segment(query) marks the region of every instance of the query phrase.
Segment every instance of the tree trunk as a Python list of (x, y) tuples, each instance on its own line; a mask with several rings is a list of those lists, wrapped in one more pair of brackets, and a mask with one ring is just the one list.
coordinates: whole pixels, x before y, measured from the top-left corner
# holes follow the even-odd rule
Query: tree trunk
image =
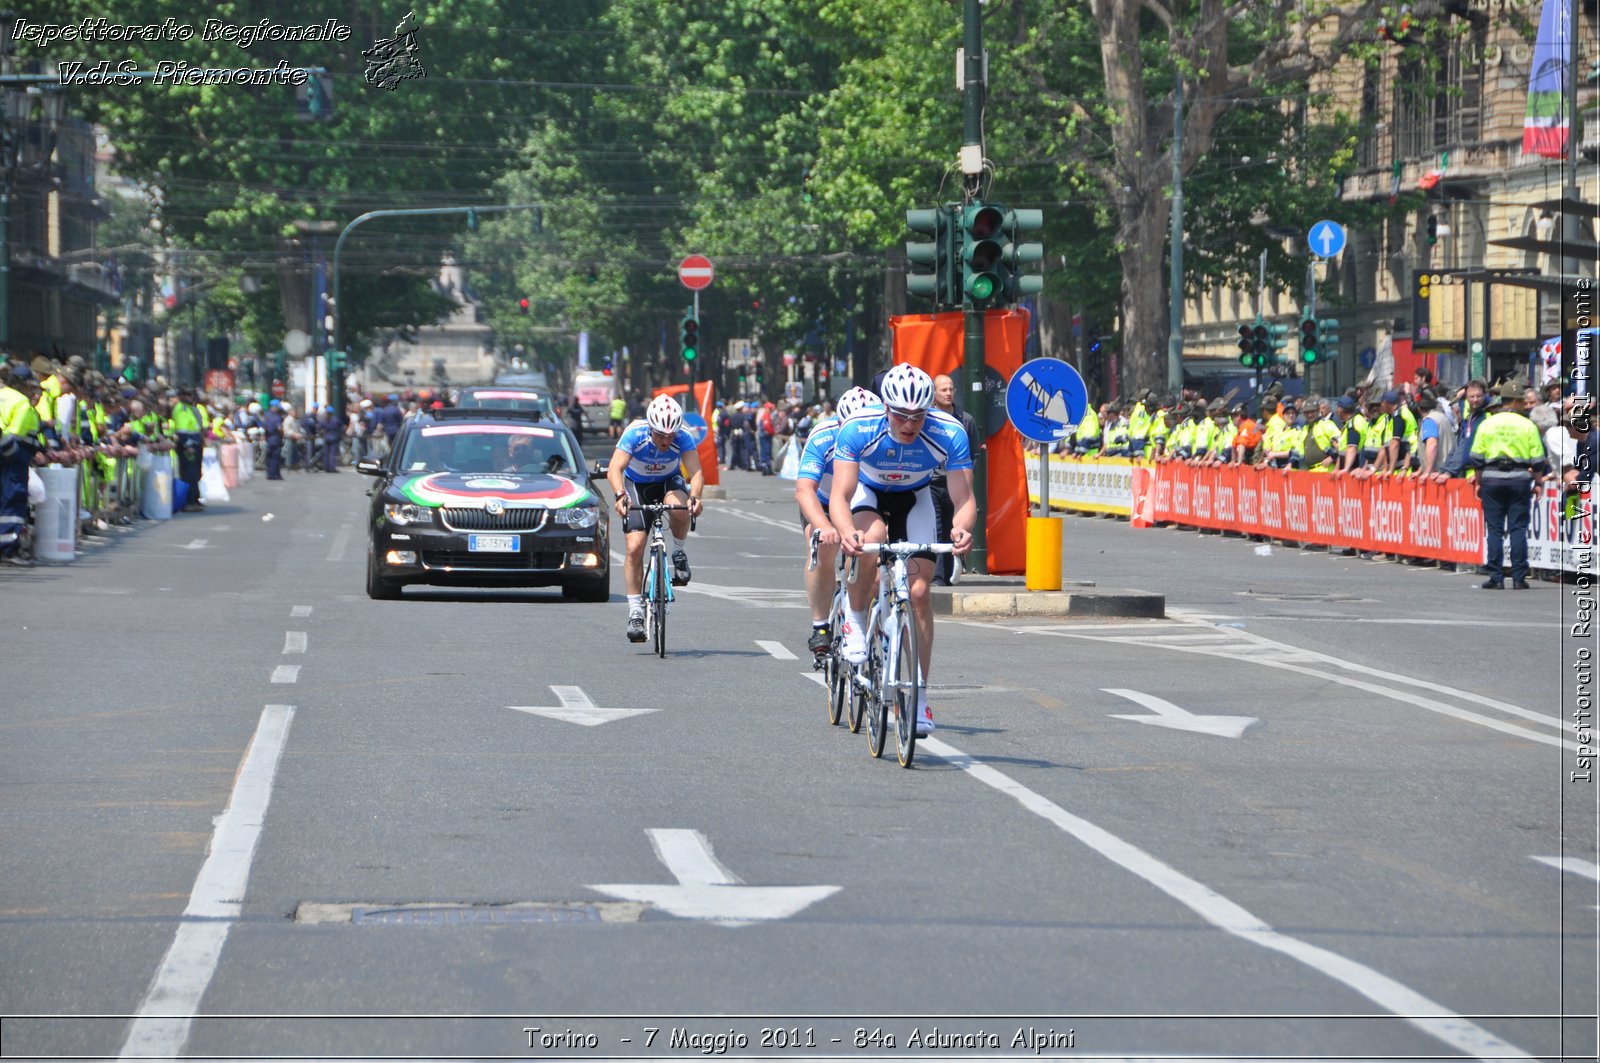
[(1154, 389), (1158, 394), (1167, 391), (1167, 346), (1170, 329), (1168, 295), (1170, 284), (1167, 274), (1165, 250), (1169, 216), (1161, 207), (1170, 203), (1162, 193), (1145, 194), (1142, 207), (1130, 204), (1121, 211), (1122, 223), (1119, 228), (1120, 260), (1124, 279), (1121, 294), (1122, 321), (1121, 326), (1120, 390), (1123, 396), (1139, 395), (1146, 389)]

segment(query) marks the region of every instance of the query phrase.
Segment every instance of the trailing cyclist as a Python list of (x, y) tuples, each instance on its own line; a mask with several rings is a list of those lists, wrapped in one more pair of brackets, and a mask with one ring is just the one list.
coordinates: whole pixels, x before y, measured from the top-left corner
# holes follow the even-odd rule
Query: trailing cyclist
[(820, 533), (817, 565), (806, 572), (806, 590), (812, 614), (812, 631), (807, 646), (815, 656), (830, 648), (833, 633), (828, 628), (828, 616), (835, 588), (835, 562), (840, 535), (831, 522), (829, 508), (836, 435), (842, 424), (857, 415), (870, 412), (882, 414), (883, 405), (877, 397), (862, 387), (853, 387), (838, 399), (836, 415), (813, 425), (801, 455), (795, 493), (808, 546), (814, 531)]
[(625, 582), (628, 600), (627, 638), (632, 642), (644, 642), (643, 555), (647, 534), (645, 518), (633, 508), (645, 504), (687, 504), (690, 509), (671, 512), (668, 517), (672, 546), (672, 585), (681, 586), (690, 583), (691, 573), (684, 544), (691, 518), (700, 514), (704, 479), (694, 439), (682, 426), (683, 410), (673, 398), (661, 394), (650, 403), (643, 421), (636, 421), (623, 431), (608, 465), (607, 476), (626, 535)]
[[(849, 590), (850, 608), (841, 633), (843, 656), (854, 664), (866, 660), (865, 611), (877, 583), (877, 554), (866, 549), (869, 544), (899, 541), (930, 543), (937, 541), (937, 524), (929, 485), (936, 470), (944, 468), (953, 507), (951, 543), (957, 556), (969, 552), (976, 513), (969, 440), (959, 421), (933, 408), (934, 387), (927, 373), (906, 363), (890, 369), (880, 385), (885, 413), (860, 415), (840, 426), (835, 439), (832, 497), (850, 500), (848, 507), (831, 507), (830, 516), (847, 557), (860, 557), (860, 572)], [(919, 685), (916, 728), (919, 737), (934, 730), (933, 716), (925, 695), (930, 670), (933, 629), (929, 584), (933, 569), (932, 558), (919, 554), (909, 563), (909, 591), (916, 620), (922, 681)]]

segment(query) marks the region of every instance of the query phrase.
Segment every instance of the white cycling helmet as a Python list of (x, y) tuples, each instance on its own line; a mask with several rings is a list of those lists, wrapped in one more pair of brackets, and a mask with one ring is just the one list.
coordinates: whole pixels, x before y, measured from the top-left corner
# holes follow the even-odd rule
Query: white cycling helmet
[(647, 406), (646, 419), (651, 429), (662, 434), (675, 433), (681, 426), (683, 418), (682, 407), (669, 395), (659, 395)]
[(252, 415), (259, 415), (261, 412), (261, 407), (259, 402), (252, 401), (247, 408), (247, 412)]
[(836, 407), (838, 419), (843, 421), (874, 409), (881, 410), (883, 405), (878, 397), (864, 388), (856, 386), (839, 397)]
[(924, 371), (909, 364), (902, 363), (891, 368), (882, 380), (881, 393), (886, 406), (902, 410), (926, 410), (932, 407), (934, 390), (932, 378)]

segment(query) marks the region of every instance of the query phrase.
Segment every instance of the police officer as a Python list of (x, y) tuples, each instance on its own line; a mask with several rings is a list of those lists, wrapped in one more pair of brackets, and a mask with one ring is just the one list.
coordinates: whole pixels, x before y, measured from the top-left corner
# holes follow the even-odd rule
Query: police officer
[(264, 418), (266, 478), (270, 480), (282, 480), (281, 464), (284, 441), (284, 425), (285, 417), (278, 400), (272, 400), (268, 411)]
[(178, 390), (177, 401), (172, 407), (169, 422), (178, 445), (178, 478), (188, 485), (188, 498), (181, 511), (198, 511), (204, 508), (199, 496), (199, 484), (201, 476), (205, 429), (211, 420), (205, 406), (197, 403), (193, 386), (186, 386)]
[(1503, 589), (1503, 535), (1510, 534), (1513, 589), (1528, 590), (1527, 534), (1534, 484), (1551, 471), (1540, 434), (1526, 414), (1523, 385), (1508, 381), (1500, 386), (1501, 409), (1485, 418), (1476, 430), (1467, 463), (1478, 472), (1480, 500), (1483, 508), (1488, 570), (1483, 589)]
[(1102, 443), (1101, 421), (1094, 406), (1091, 402), (1086, 407), (1084, 415), (1074, 431), (1072, 445), (1073, 453), (1080, 456), (1090, 456), (1098, 453)]
[(1128, 456), (1137, 459), (1146, 455), (1153, 422), (1156, 418), (1151, 409), (1155, 404), (1156, 396), (1154, 390), (1146, 390), (1143, 394), (1133, 405), (1127, 417), (1128, 437)]
[(1106, 406), (1108, 422), (1104, 430), (1104, 448), (1102, 452), (1105, 456), (1125, 457), (1129, 455), (1131, 435), (1129, 420), (1123, 416), (1121, 403), (1113, 402)]

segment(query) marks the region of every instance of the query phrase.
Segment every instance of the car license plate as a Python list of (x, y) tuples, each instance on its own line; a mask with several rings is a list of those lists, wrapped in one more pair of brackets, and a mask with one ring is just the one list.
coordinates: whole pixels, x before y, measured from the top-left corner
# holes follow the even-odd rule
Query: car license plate
[(513, 553), (520, 550), (520, 535), (494, 535), (472, 534), (469, 538), (469, 552), (500, 553)]

